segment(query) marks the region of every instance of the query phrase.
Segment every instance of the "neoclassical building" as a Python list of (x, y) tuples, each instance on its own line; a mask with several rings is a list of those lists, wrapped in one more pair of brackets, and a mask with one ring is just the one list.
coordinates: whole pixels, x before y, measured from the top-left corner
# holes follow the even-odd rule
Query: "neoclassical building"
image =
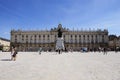
[(70, 49), (79, 51), (80, 49), (86, 47), (84, 48), (88, 48), (88, 50), (100, 48), (98, 47), (107, 47), (108, 45), (108, 31), (106, 30), (99, 30), (101, 29), (95, 30), (75, 30), (77, 31), (73, 30), (70, 30), (63, 27), (61, 26), (63, 25), (59, 24), (58, 27), (54, 28), (50, 30), (46, 30), (36, 31), (32, 30), (34, 31), (15, 30), (11, 30), (11, 47), (12, 45), (16, 46), (19, 51), (37, 51), (41, 46), (45, 51), (48, 50), (55, 50), (56, 42), (56, 41), (58, 37), (58, 31), (60, 28), (62, 32), (62, 36), (64, 40), (64, 45), (66, 49)]

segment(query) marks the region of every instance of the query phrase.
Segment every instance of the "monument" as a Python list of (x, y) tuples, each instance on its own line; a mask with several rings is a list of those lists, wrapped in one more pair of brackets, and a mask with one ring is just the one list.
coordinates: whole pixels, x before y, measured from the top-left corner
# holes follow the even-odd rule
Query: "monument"
[(60, 51), (58, 50), (64, 50), (64, 40), (63, 40), (61, 28), (59, 28), (58, 31), (58, 37), (56, 43), (56, 50)]

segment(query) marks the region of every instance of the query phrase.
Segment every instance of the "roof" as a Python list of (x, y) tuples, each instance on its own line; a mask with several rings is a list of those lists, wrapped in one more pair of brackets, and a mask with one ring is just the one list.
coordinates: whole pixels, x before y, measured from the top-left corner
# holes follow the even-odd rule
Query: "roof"
[(0, 40), (2, 40), (10, 42), (10, 40), (0, 37)]

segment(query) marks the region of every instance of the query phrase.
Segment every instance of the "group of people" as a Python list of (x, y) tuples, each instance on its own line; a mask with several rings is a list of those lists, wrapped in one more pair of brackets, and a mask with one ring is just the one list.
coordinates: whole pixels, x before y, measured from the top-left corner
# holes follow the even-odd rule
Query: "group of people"
[[(11, 61), (15, 61), (17, 56), (17, 52), (18, 54), (16, 47), (12, 46), (11, 53)], [(105, 55), (107, 55), (107, 48), (103, 48), (102, 52), (103, 51), (104, 56)], [(41, 46), (38, 51), (39, 53), (40, 56), (42, 51), (42, 50)], [(61, 54), (62, 52), (63, 51), (59, 49), (57, 50), (58, 54)], [(65, 52), (69, 52), (68, 51), (65, 47)], [(101, 49), (99, 49), (100, 50), (101, 52)]]

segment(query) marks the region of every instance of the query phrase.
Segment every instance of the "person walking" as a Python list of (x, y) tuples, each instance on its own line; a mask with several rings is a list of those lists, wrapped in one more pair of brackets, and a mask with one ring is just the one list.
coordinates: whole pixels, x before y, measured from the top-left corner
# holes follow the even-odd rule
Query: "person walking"
[(11, 54), (11, 60), (13, 60), (13, 55), (15, 51), (13, 46), (12, 45)]
[(16, 60), (17, 51), (15, 47), (12, 47), (11, 56), (11, 60), (14, 61)]
[(41, 55), (42, 49), (40, 46), (39, 51), (39, 55)]
[(104, 55), (107, 55), (107, 48), (104, 48), (103, 51), (104, 51)]
[(58, 53), (61, 54), (61, 50), (59, 49), (58, 48)]

